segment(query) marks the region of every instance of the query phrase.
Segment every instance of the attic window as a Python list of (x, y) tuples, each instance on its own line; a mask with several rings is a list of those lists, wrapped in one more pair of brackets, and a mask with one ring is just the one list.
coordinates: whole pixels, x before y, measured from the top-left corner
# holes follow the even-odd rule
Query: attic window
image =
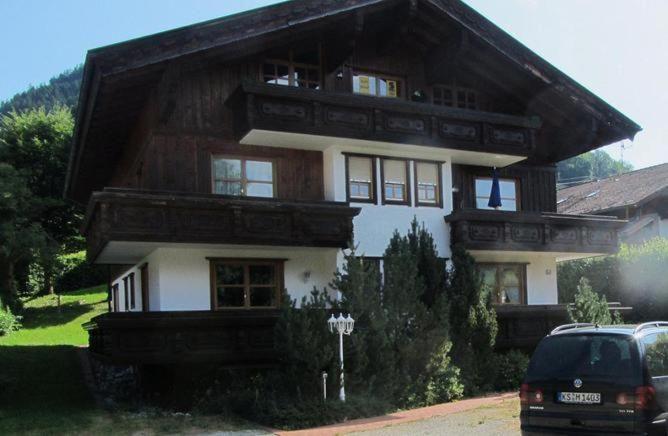
[(433, 85), (433, 104), (442, 106), (455, 107), (465, 109), (477, 110), (479, 109), (477, 93), (470, 89), (452, 86), (440, 85)]
[(354, 71), (352, 78), (353, 93), (381, 97), (388, 97), (393, 98), (402, 97), (403, 89), (402, 82), (400, 78), (381, 75), (358, 71)]
[(320, 68), (318, 64), (318, 53), (310, 54), (296, 54), (290, 49), (287, 59), (266, 59), (262, 67), (261, 75), (262, 79), (265, 83), (269, 83), (287, 86), (304, 87), (312, 89), (320, 89)]

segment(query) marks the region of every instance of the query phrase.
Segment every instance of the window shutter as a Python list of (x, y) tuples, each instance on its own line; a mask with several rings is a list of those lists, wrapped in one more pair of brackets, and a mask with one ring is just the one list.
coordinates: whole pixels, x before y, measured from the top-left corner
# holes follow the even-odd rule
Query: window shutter
[(393, 183), (406, 184), (406, 164), (404, 161), (392, 160), (384, 160), (384, 176), (385, 182)]
[(369, 182), (369, 184), (372, 180), (372, 159), (363, 157), (352, 157), (352, 155), (349, 159), (349, 180)]
[(430, 184), (438, 186), (439, 185), (437, 164), (429, 163), (421, 163), (417, 162), (417, 171), (418, 183)]

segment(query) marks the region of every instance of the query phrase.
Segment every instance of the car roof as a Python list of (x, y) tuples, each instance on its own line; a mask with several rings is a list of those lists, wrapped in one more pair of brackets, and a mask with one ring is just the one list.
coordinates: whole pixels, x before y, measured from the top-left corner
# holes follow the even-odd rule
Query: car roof
[(640, 324), (624, 324), (622, 325), (583, 326), (567, 329), (552, 333), (548, 336), (577, 335), (585, 334), (589, 335), (604, 334), (608, 335), (613, 334), (620, 335), (641, 337), (651, 333), (668, 331), (668, 326), (659, 326), (647, 325), (638, 332), (636, 330)]

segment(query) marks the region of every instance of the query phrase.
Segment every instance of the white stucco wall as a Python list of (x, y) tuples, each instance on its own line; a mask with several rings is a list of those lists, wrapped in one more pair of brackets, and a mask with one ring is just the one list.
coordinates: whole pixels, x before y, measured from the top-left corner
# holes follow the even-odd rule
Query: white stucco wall
[[(442, 167), (443, 207), (417, 207), (414, 192), (414, 162), (410, 166), (409, 186), (412, 205), (387, 205), (351, 202), (351, 206), (360, 207), (362, 212), (354, 219), (354, 236), (358, 249), (358, 253), (368, 256), (382, 256), (395, 229), (405, 235), (414, 216), (424, 225), (434, 237), (440, 257), (450, 257), (450, 230), (443, 217), (452, 212), (452, 174), (450, 156), (445, 153), (440, 154), (431, 150), (427, 152), (418, 149), (386, 150), (380, 155), (399, 157), (406, 159), (421, 159), (443, 161)], [(346, 201), (346, 187), (345, 152), (354, 153), (373, 153), (373, 151), (349, 146), (332, 146), (324, 151), (324, 172), (325, 196), (328, 201)], [(380, 160), (376, 159), (376, 198), (381, 199), (382, 182), (379, 178), (380, 174)]]
[(660, 236), (664, 238), (668, 238), (668, 219), (662, 219), (660, 222), (660, 233), (659, 231)]
[[(118, 285), (118, 306), (119, 311), (125, 311), (125, 296), (124, 281), (122, 278), (128, 277), (128, 305), (129, 311), (140, 312), (142, 309), (142, 298), (141, 277), (141, 273), (139, 267), (142, 264), (140, 263), (125, 271), (111, 284), (114, 285)], [(135, 290), (135, 305), (134, 309), (130, 306), (131, 296), (130, 298), (131, 291), (130, 278), (128, 276), (134, 272)], [(112, 301), (113, 299), (113, 293), (112, 295)]]
[(513, 252), (494, 251), (472, 251), (471, 253), (478, 262), (491, 262), (526, 263), (527, 293), (527, 303), (531, 305), (542, 304), (558, 304), (557, 276), (557, 261), (558, 253)]
[(149, 266), (149, 302), (151, 311), (195, 310), (211, 310), (210, 281), (210, 261), (206, 258), (237, 258), (286, 259), (284, 266), (284, 285), (291, 298), (300, 301), (303, 296), (308, 296), (313, 288), (323, 289), (328, 288), (336, 270), (337, 260), (340, 250), (335, 249), (272, 247), (255, 247), (227, 246), (223, 248), (212, 246), (202, 246), (196, 247), (183, 245), (183, 247), (173, 246), (156, 249), (139, 264), (122, 275), (114, 283), (119, 283), (119, 310), (124, 311), (123, 281), (122, 277), (131, 272), (135, 272), (137, 300), (136, 310), (141, 312), (141, 295), (139, 265), (147, 262)]

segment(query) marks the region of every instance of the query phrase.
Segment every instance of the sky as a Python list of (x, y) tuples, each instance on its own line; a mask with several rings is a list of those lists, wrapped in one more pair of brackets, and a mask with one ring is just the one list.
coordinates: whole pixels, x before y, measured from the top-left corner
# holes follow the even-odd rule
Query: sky
[[(633, 142), (611, 145), (605, 148), (614, 158), (622, 158), (638, 169), (668, 161), (668, 59), (668, 0), (464, 0), (470, 5), (545, 59), (602, 98), (643, 127)], [(94, 0), (0, 0), (0, 102), (32, 85), (39, 85), (54, 76), (83, 62), (88, 49), (118, 42), (274, 3), (267, 0)]]

